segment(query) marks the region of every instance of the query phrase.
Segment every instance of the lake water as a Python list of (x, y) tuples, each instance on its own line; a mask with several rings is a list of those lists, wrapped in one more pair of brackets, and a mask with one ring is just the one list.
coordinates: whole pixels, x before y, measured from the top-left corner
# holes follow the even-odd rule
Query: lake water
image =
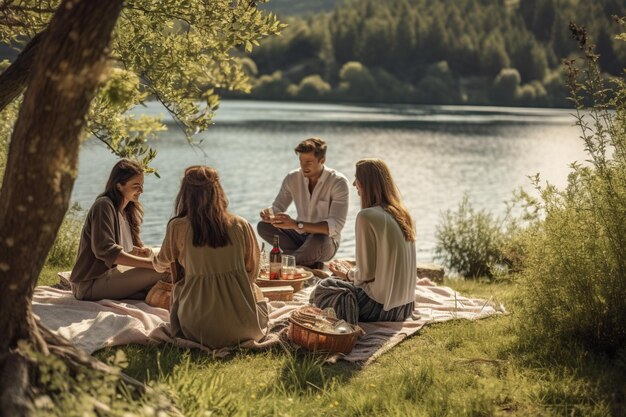
[[(313, 136), (323, 137), (329, 145), (326, 165), (344, 173), (352, 184), (354, 176), (354, 162), (365, 157), (379, 157), (388, 163), (409, 210), (416, 221), (418, 260), (432, 261), (435, 242), (435, 230), (443, 211), (456, 208), (464, 193), (468, 193), (475, 208), (485, 208), (500, 216), (505, 210), (504, 201), (510, 198), (513, 190), (522, 186), (530, 190), (528, 175), (541, 173), (543, 179), (562, 187), (566, 182), (569, 162), (585, 160), (583, 146), (568, 110), (506, 108), (496, 107), (353, 105), (288, 103), (249, 101), (225, 101), (217, 113), (214, 126), (197, 138), (203, 142), (198, 146), (190, 146), (174, 124), (153, 145), (160, 151), (154, 163), (162, 178), (147, 175), (142, 200), (145, 208), (142, 236), (146, 244), (159, 246), (164, 236), (166, 224), (173, 211), (173, 204), (184, 168), (194, 164), (205, 164), (217, 168), (230, 203), (230, 209), (254, 224), (258, 221), (258, 212), (272, 202), (286, 173), (298, 167), (298, 160), (292, 149), (303, 139)], [(71, 199), (87, 209), (102, 190), (116, 158), (98, 141), (90, 140), (81, 149), (79, 172)], [(354, 256), (354, 221), (361, 204), (352, 186), (350, 208), (338, 256)], [(143, 111), (148, 114), (167, 114), (157, 103), (150, 103)]]

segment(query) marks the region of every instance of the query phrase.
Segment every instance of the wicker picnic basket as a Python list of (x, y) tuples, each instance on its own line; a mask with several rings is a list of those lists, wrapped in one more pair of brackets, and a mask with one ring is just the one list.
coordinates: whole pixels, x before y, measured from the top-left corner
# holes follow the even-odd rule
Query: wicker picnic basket
[(163, 308), (169, 310), (171, 303), (171, 296), (173, 284), (184, 278), (184, 269), (177, 261), (170, 264), (170, 269), (172, 282), (160, 281), (155, 284), (149, 291), (145, 299), (146, 304), (155, 307)]
[[(349, 325), (353, 331), (346, 333), (333, 333), (313, 328), (311, 324), (298, 318), (298, 314), (292, 314), (289, 319), (290, 323), (288, 331), (288, 336), (291, 341), (300, 346), (308, 350), (316, 352), (341, 353), (346, 354), (350, 353), (353, 349), (360, 335), (364, 333), (360, 327)], [(332, 323), (338, 322), (338, 319), (328, 318), (326, 320)]]
[(170, 310), (171, 299), (172, 283), (163, 281), (158, 281), (149, 291), (146, 297), (145, 301), (148, 305), (165, 309)]

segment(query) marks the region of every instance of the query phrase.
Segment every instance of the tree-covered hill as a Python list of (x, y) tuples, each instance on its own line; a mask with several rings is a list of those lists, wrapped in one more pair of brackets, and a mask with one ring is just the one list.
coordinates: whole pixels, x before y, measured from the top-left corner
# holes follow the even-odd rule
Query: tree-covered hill
[(292, 16), (287, 19), (289, 26), (280, 37), (269, 38), (253, 53), (248, 69), (256, 78), (253, 94), (259, 98), (281, 99), (402, 102), (440, 104), (497, 104), (543, 106), (567, 106), (559, 70), (562, 60), (577, 54), (577, 48), (568, 31), (570, 21), (586, 26), (592, 40), (597, 43), (602, 69), (609, 74), (618, 74), (626, 60), (626, 43), (613, 39), (618, 29), (611, 15), (626, 16), (626, 6), (622, 0), (599, 0), (592, 2), (581, 0), (386, 0), (346, 0), (331, 11), (318, 13), (305, 18)]
[(273, 12), (282, 17), (296, 15), (300, 16), (318, 12), (331, 10), (341, 3), (343, 0), (317, 0), (313, 1), (309, 0), (270, 0), (269, 2), (261, 5), (260, 8)]

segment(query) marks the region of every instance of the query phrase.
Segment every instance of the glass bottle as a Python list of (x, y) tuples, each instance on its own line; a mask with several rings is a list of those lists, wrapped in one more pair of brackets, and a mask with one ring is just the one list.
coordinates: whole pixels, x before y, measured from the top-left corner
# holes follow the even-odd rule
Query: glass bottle
[(269, 279), (269, 264), (267, 254), (265, 248), (265, 242), (262, 242), (260, 253), (260, 260), (259, 265), (260, 269), (259, 273), (259, 277), (263, 279)]
[(279, 236), (274, 234), (273, 246), (270, 252), (270, 256), (269, 277), (270, 280), (276, 280), (280, 279), (280, 275), (282, 263), (282, 251), (279, 245)]

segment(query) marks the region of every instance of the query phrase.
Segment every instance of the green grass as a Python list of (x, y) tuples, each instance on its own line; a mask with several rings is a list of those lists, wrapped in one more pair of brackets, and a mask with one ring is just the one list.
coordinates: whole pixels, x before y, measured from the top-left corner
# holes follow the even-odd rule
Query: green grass
[(39, 276), (37, 285), (41, 285), (50, 286), (59, 283), (58, 272), (69, 270), (73, 267), (70, 266), (65, 268), (60, 268), (56, 266), (52, 266), (47, 264), (45, 264)]
[[(467, 295), (490, 298), (505, 305), (510, 314), (472, 322), (462, 320), (428, 326), (364, 368), (344, 363), (324, 365), (320, 356), (278, 349), (262, 352), (239, 352), (226, 359), (213, 359), (200, 351), (181, 349), (168, 345), (146, 347), (134, 345), (100, 351), (95, 355), (104, 359), (122, 350), (127, 358), (126, 373), (153, 386), (162, 388), (185, 415), (315, 416), (599, 416), (624, 415), (626, 388), (626, 357), (611, 359), (591, 356), (573, 347), (570, 351), (548, 352), (525, 344), (523, 336), (518, 334), (516, 320), (515, 283), (488, 284), (468, 281), (446, 281), (448, 285)], [(150, 416), (154, 403), (148, 401), (138, 413)], [(52, 271), (45, 268), (40, 283), (50, 283)], [(71, 414), (71, 410), (57, 409), (59, 415)]]

